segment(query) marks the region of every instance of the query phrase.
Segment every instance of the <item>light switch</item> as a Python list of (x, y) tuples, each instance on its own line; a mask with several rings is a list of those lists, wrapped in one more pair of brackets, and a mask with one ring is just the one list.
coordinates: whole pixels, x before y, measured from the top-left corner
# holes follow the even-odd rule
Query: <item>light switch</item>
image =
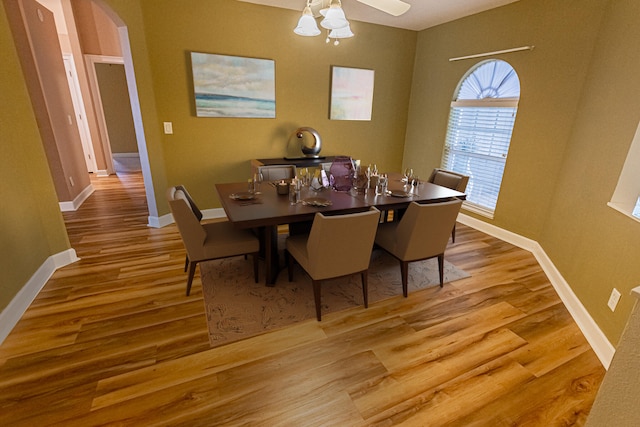
[(164, 127), (164, 133), (167, 134), (173, 134), (172, 122), (165, 122), (163, 123)]

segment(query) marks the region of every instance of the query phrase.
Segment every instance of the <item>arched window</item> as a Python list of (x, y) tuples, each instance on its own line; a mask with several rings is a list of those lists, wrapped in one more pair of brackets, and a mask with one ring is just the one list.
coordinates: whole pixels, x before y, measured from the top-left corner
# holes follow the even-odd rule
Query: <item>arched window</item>
[(466, 190), (467, 195), (466, 208), (492, 218), (496, 206), (516, 115), (520, 92), (520, 83), (515, 70), (503, 60), (489, 60), (476, 65), (464, 76), (456, 90), (451, 106), (447, 133), (441, 166), (442, 168), (462, 173), (471, 176)]

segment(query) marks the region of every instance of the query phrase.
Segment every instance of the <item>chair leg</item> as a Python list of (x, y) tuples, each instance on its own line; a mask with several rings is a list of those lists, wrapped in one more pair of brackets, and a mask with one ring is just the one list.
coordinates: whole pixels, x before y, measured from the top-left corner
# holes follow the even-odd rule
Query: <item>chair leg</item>
[(255, 283), (259, 283), (259, 252), (257, 252), (252, 254), (254, 271), (254, 277)]
[(444, 267), (444, 254), (439, 254), (441, 255), (438, 255), (439, 278), (440, 278), (440, 287), (443, 287)]
[(401, 274), (402, 280), (403, 296), (406, 298), (408, 295), (408, 264), (410, 264), (406, 261), (400, 261), (401, 265)]
[(189, 296), (196, 268), (197, 264), (197, 262), (191, 262), (189, 266), (188, 283), (187, 282), (186, 296)]
[(364, 303), (364, 307), (368, 309), (368, 270), (363, 270), (365, 271), (361, 272), (362, 286)]
[(285, 251), (285, 257), (287, 261), (288, 269), (288, 276), (289, 282), (293, 282), (293, 276), (294, 260), (290, 253), (286, 250)]
[(185, 272), (187, 272), (188, 267), (189, 263), (189, 259), (187, 254), (185, 257), (184, 273)]
[(455, 241), (456, 227), (455, 222), (452, 230), (452, 243), (455, 243)]
[(313, 284), (314, 296), (316, 312), (317, 320), (321, 322), (321, 282), (317, 280), (312, 280)]

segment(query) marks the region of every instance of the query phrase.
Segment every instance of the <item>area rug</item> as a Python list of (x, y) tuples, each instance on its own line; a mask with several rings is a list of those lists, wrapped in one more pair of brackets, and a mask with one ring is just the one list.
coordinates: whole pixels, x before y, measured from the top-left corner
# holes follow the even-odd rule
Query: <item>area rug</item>
[[(252, 260), (237, 257), (200, 263), (204, 300), (211, 346), (215, 347), (308, 319), (315, 319), (315, 307), (311, 279), (296, 263), (293, 282), (288, 281), (287, 269), (281, 271), (274, 287), (266, 287), (262, 275), (258, 284), (254, 282)], [(381, 300), (402, 294), (400, 267), (397, 260), (382, 250), (375, 250), (372, 254), (368, 277), (369, 307)], [(360, 274), (347, 277), (323, 281), (321, 298), (323, 319), (329, 313), (363, 305), (363, 301)], [(409, 292), (439, 285), (437, 259), (409, 263)], [(451, 282), (470, 276), (446, 261), (444, 267), (444, 283)]]

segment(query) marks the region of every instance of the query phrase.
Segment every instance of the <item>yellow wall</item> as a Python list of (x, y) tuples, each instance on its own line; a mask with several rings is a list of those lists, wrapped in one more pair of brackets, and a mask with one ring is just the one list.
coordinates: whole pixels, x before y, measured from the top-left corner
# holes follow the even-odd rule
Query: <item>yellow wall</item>
[[(640, 284), (640, 224), (605, 205), (612, 195), (640, 119), (640, 79), (637, 74), (640, 69), (640, 52), (637, 47), (640, 40), (640, 29), (636, 21), (640, 14), (640, 3), (632, 0), (616, 0), (609, 3), (581, 97), (572, 135), (567, 144), (562, 169), (558, 175), (555, 191), (544, 228), (539, 240), (592, 316), (613, 343), (617, 343), (636, 299), (630, 296), (630, 290)], [(614, 314), (606, 305), (613, 286), (622, 292), (622, 298)]]
[[(493, 220), (480, 218), (499, 227), (538, 241), (591, 315), (612, 343), (616, 344), (630, 313), (632, 302), (629, 292), (640, 281), (640, 225), (605, 206), (611, 197), (640, 117), (635, 95), (640, 87), (637, 71), (640, 67), (640, 54), (636, 47), (640, 38), (640, 30), (635, 22), (640, 13), (640, 4), (634, 1), (580, 0), (552, 1), (522, 0), (513, 4), (423, 31), (419, 36), (404, 161), (405, 165), (421, 169), (422, 174), (440, 163), (450, 103), (457, 85), (470, 67), (487, 58), (450, 62), (449, 58), (534, 44), (534, 50), (495, 56), (510, 63), (520, 76), (521, 97), (501, 191)], [(606, 306), (612, 287), (618, 287), (623, 296), (615, 314)]]
[(0, 312), (4, 309), (17, 293), (49, 256), (66, 250), (70, 247), (39, 132), (20, 66), (4, 8), (0, 5), (0, 55), (3, 59), (3, 75), (0, 82), (0, 128), (3, 132), (0, 142), (0, 158), (2, 162), (0, 169), (0, 193), (2, 200), (0, 211)]
[[(159, 121), (173, 121), (174, 135), (162, 135), (161, 142), (164, 152), (168, 184), (185, 184), (202, 208), (220, 207), (214, 188), (214, 183), (244, 180), (250, 176), (249, 159), (287, 156), (287, 143), (290, 135), (299, 126), (309, 126), (318, 130), (323, 140), (322, 155), (347, 154), (366, 162), (375, 162), (384, 170), (397, 170), (401, 165), (416, 38), (415, 32), (353, 22), (352, 29), (358, 35), (336, 46), (324, 44), (324, 36), (305, 38), (292, 33), (301, 12), (253, 5), (232, 0), (202, 1), (143, 1), (144, 22)], [(276, 78), (276, 119), (199, 118), (195, 116), (190, 56), (190, 51), (271, 59), (275, 60)], [(371, 121), (332, 121), (328, 119), (331, 65), (375, 69), (373, 117)]]

